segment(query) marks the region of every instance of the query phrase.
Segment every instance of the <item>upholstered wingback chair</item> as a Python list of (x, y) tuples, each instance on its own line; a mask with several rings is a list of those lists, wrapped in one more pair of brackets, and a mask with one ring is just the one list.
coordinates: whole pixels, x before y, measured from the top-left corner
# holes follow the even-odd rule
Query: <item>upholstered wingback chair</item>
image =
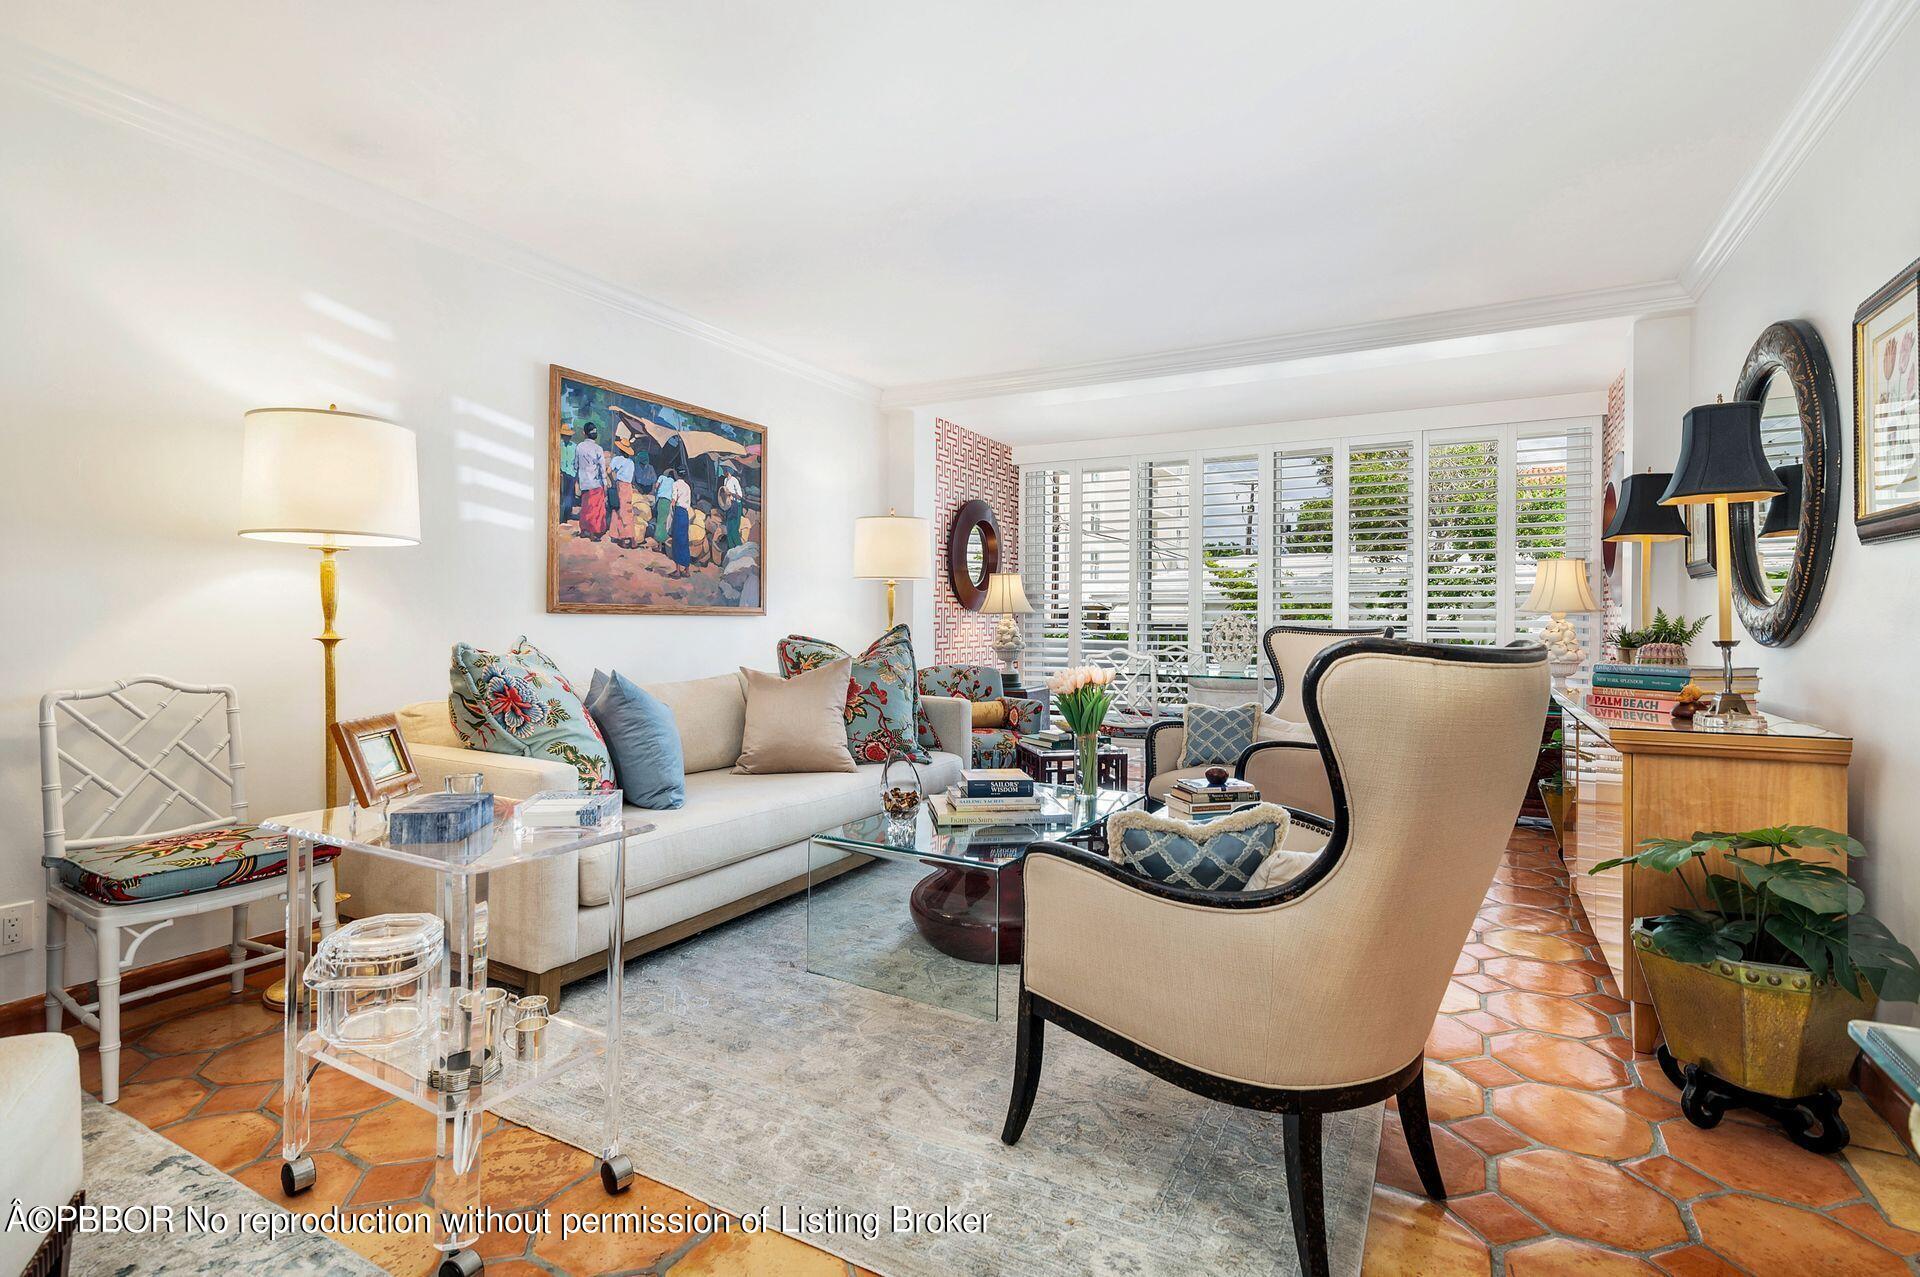
[[(1532, 767), (1550, 688), (1545, 651), (1535, 643), (1501, 648), (1430, 645), (1372, 637), (1344, 643), (1315, 657), (1301, 682), (1304, 711), (1330, 762), (1335, 808), (1331, 834), (1317, 855), (1296, 855), (1292, 878), (1259, 892), (1211, 892), (1154, 882), (1084, 849), (1047, 841), (1032, 846), (1024, 862), (1025, 945), (1014, 1082), (1002, 1140), (1015, 1144), (1029, 1121), (1040, 1079), (1044, 1026), (1049, 1021), (1188, 1090), (1224, 1102), (1282, 1114), (1288, 1202), (1304, 1272), (1328, 1272), (1321, 1193), (1321, 1125), (1324, 1114), (1368, 1106), (1396, 1095), (1408, 1145), (1429, 1197), (1446, 1194), (1427, 1124), (1421, 1057), (1453, 967), (1506, 846)], [(1043, 1109), (1036, 1138), (1067, 1138), (1073, 1118)]]
[(1045, 705), (1038, 700), (1005, 696), (1002, 672), (988, 665), (951, 663), (927, 665), (918, 672), (918, 685), (922, 695), (956, 697), (973, 703), (972, 766), (981, 768), (1017, 766), (1016, 751), (1020, 735), (1042, 729), (1048, 720)]
[[(1266, 799), (1332, 819), (1333, 797), (1328, 770), (1306, 720), (1302, 696), (1306, 673), (1312, 660), (1331, 645), (1354, 638), (1393, 636), (1391, 627), (1351, 628), (1298, 624), (1277, 624), (1265, 630), (1261, 648), (1272, 670), (1275, 692), (1254, 744), (1236, 760), (1213, 760), (1217, 763), (1232, 762), (1236, 775), (1257, 785)], [(1206, 765), (1184, 766), (1185, 732), (1181, 719), (1162, 719), (1147, 730), (1145, 752), (1148, 797), (1159, 799), (1176, 780), (1205, 772)]]

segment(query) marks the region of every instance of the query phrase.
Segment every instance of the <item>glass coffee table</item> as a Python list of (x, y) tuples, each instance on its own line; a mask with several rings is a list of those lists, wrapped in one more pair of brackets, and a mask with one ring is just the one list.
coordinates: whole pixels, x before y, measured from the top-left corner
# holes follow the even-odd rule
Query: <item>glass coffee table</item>
[(1144, 801), (1137, 791), (1106, 789), (1082, 798), (1064, 786), (1036, 785), (1052, 821), (936, 826), (926, 804), (909, 821), (897, 822), (880, 813), (810, 839), (807, 911), (807, 969), (811, 972), (986, 1019), (999, 1018), (1002, 968), (1020, 960), (1024, 915), (1021, 869), (1027, 847), (1038, 841), (1075, 841), (1103, 847), (1106, 817)]

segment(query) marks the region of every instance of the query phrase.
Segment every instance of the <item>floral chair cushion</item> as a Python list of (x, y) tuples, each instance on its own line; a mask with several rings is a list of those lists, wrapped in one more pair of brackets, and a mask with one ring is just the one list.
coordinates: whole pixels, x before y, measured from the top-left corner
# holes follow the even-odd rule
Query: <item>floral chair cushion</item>
[(528, 757), (561, 759), (576, 768), (582, 792), (606, 791), (615, 788), (611, 753), (582, 699), (553, 662), (523, 636), (505, 653), (493, 653), (461, 642), (452, 648), (449, 708), (454, 729), (468, 749)]
[(1000, 698), (1004, 693), (1003, 675), (990, 665), (944, 663), (929, 665), (919, 673), (918, 685), (921, 694), (954, 697), (974, 702)]
[(1017, 765), (1017, 755), (1018, 733), (1005, 728), (978, 728), (972, 730), (972, 766), (978, 768), (1009, 768)]
[[(264, 834), (252, 823), (237, 823), (229, 826), (165, 836), (114, 848), (91, 848), (72, 852), (52, 863), (63, 886), (106, 904), (145, 902), (203, 893), (285, 874), (289, 843), (285, 836)], [(315, 863), (333, 859), (340, 851), (337, 847), (315, 846)]]
[(883, 763), (894, 750), (918, 764), (930, 761), (918, 726), (921, 716), (910, 630), (900, 623), (884, 633), (856, 657), (830, 642), (793, 634), (778, 642), (777, 651), (782, 676), (788, 677), (840, 659), (853, 659), (845, 717), (849, 751), (857, 761)]

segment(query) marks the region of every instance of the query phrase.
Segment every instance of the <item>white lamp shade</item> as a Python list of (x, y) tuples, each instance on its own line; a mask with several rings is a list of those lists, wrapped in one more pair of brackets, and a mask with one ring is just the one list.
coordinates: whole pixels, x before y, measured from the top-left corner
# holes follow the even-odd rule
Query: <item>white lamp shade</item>
[(1034, 610), (1025, 593), (1022, 579), (1019, 574), (1012, 572), (995, 572), (989, 578), (984, 601), (981, 609), (983, 613), (996, 615), (1027, 614)]
[(856, 518), (854, 530), (854, 575), (861, 579), (912, 580), (930, 579), (932, 575), (931, 535), (929, 521), (923, 517), (890, 515)]
[(1581, 558), (1540, 560), (1536, 566), (1536, 576), (1529, 596), (1521, 606), (1522, 611), (1556, 614), (1592, 612), (1600, 610), (1589, 588), (1587, 561)]
[(410, 545), (420, 540), (416, 438), (411, 430), (379, 418), (330, 410), (287, 408), (250, 410), (244, 417), (239, 535), (258, 539), (334, 548)]

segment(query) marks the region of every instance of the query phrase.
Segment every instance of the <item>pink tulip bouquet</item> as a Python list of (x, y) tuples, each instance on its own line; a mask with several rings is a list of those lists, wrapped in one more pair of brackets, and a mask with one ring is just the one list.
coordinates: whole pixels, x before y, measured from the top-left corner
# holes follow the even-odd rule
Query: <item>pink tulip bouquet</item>
[(1087, 666), (1066, 669), (1050, 677), (1048, 683), (1055, 709), (1075, 736), (1079, 793), (1090, 794), (1097, 792), (1099, 730), (1114, 699), (1112, 687), (1113, 671), (1107, 668)]

